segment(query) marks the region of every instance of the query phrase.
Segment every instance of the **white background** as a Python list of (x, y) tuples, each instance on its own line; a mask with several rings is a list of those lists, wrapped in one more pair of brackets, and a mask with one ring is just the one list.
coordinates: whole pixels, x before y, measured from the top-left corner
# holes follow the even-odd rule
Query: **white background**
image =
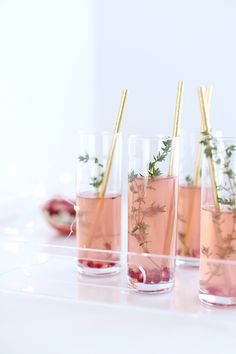
[(28, 194), (40, 197), (54, 193), (74, 195), (75, 147), (75, 134), (78, 129), (112, 130), (118, 109), (122, 88), (129, 87), (129, 94), (123, 126), (124, 133), (171, 134), (177, 84), (178, 80), (184, 80), (185, 88), (182, 126), (189, 131), (198, 130), (200, 123), (198, 101), (196, 89), (199, 84), (214, 84), (211, 119), (214, 129), (222, 129), (225, 135), (235, 135), (236, 100), (235, 83), (236, 52), (235, 47), (236, 23), (236, 3), (232, 0), (202, 0), (196, 1), (112, 0), (69, 0), (65, 1), (45, 0), (38, 1), (26, 0), (0, 0), (0, 169), (1, 177), (0, 194)]
[[(225, 135), (235, 135), (236, 97), (236, 52), (235, 48), (236, 26), (236, 2), (232, 0), (63, 0), (0, 0), (0, 199), (7, 195), (43, 198), (55, 193), (75, 196), (74, 175), (76, 159), (75, 143), (77, 130), (113, 130), (122, 89), (128, 86), (129, 94), (123, 128), (126, 137), (131, 133), (160, 134), (171, 135), (177, 83), (179, 79), (185, 81), (185, 89), (182, 126), (189, 131), (198, 131), (200, 126), (197, 86), (201, 84), (214, 84), (211, 119), (214, 130), (222, 129)], [(235, 324), (224, 322), (220, 313), (210, 321), (193, 316), (176, 316), (172, 313), (160, 313), (99, 306), (38, 297), (22, 296), (1, 292), (0, 344), (3, 354), (33, 353), (77, 353), (79, 348), (86, 354), (118, 352), (153, 353), (189, 353), (209, 352), (222, 353), (224, 348), (229, 354), (235, 352)], [(16, 204), (14, 211), (16, 219), (29, 209), (24, 210), (24, 204)], [(1, 210), (3, 217), (8, 208), (4, 206)], [(47, 236), (42, 232), (41, 238)]]

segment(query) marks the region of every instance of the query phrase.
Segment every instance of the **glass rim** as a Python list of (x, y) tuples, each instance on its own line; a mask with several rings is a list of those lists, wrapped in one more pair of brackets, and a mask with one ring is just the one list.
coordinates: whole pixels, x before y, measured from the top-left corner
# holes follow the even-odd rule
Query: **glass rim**
[(196, 140), (200, 138), (201, 136), (201, 130), (200, 130), (196, 132), (188, 132), (187, 130), (181, 129), (180, 132), (180, 136), (179, 134), (180, 139), (192, 138), (190, 139), (194, 138), (194, 140)]
[[(193, 130), (190, 131), (189, 129), (183, 128), (181, 126), (180, 131), (180, 137), (187, 134), (187, 135), (192, 136), (194, 136), (202, 133), (203, 132), (205, 131), (200, 127), (201, 128), (193, 131)], [(211, 131), (211, 135), (219, 137), (219, 138), (222, 137), (222, 130), (214, 130), (216, 131)]]
[(166, 140), (171, 140), (171, 141), (175, 140), (179, 140), (181, 136), (175, 137), (164, 135), (155, 135), (149, 136), (137, 134), (133, 134), (128, 136), (128, 140), (136, 139), (139, 140), (159, 140), (157, 139)]
[(236, 142), (236, 136), (234, 137), (233, 137), (225, 136), (227, 137), (221, 136), (222, 137), (218, 136), (213, 135), (215, 134), (210, 134), (214, 139), (223, 141), (226, 140), (224, 141), (231, 140), (235, 140)]
[(76, 136), (82, 135), (85, 136), (103, 136), (108, 135), (112, 136), (114, 135), (118, 136), (122, 136), (122, 132), (115, 133), (111, 131), (107, 131), (97, 132), (82, 130), (78, 130), (76, 133)]

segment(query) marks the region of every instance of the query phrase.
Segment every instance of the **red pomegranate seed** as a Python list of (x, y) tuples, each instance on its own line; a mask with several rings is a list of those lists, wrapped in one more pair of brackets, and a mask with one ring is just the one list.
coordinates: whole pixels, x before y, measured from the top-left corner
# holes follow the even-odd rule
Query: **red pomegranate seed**
[(136, 273), (134, 271), (132, 268), (129, 268), (128, 271), (128, 276), (131, 276), (129, 277), (134, 278)]
[(101, 262), (94, 262), (94, 268), (103, 268), (104, 266), (105, 265)]
[(129, 268), (128, 271), (128, 273), (129, 277), (139, 282), (143, 282), (143, 276), (142, 272), (138, 269)]
[(141, 283), (145, 282), (144, 281), (144, 278), (143, 273), (139, 270), (138, 269), (137, 276), (137, 281)]
[(170, 280), (170, 271), (168, 267), (164, 267), (162, 270), (161, 275), (161, 280), (167, 282)]
[(136, 279), (137, 281), (138, 275), (138, 271), (137, 270), (133, 271), (135, 270), (131, 268), (129, 268), (128, 274), (130, 278)]
[(93, 268), (94, 268), (94, 262), (92, 261), (88, 261), (87, 264), (88, 267)]

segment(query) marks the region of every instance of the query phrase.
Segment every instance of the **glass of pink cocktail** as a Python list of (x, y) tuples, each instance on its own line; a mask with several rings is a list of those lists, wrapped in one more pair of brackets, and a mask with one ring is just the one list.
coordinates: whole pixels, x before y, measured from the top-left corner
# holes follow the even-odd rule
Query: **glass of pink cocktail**
[(179, 190), (178, 201), (177, 235), (177, 253), (181, 262), (187, 265), (195, 266), (199, 266), (200, 248), (200, 220), (201, 198), (200, 175), (200, 163), (196, 164), (199, 148), (201, 148), (199, 136), (191, 134), (184, 134), (181, 137), (180, 145), (181, 149), (180, 158)]
[[(202, 302), (219, 305), (236, 305), (236, 139), (216, 138), (206, 133), (203, 138), (203, 150), (202, 183), (201, 229), (200, 269), (200, 286), (199, 297)], [(212, 169), (209, 164), (209, 159), (211, 156), (214, 164), (214, 173), (212, 173)], [(212, 174), (214, 174), (215, 186), (212, 183)]]
[(121, 156), (122, 152), (121, 139), (121, 135), (117, 133), (115, 149), (113, 156), (110, 174), (106, 190), (105, 195), (101, 196), (101, 189), (104, 182), (104, 174), (106, 169), (112, 136), (110, 133), (99, 134), (91, 134), (79, 133), (78, 138), (78, 149), (77, 180), (77, 196), (76, 200), (77, 208), (77, 216), (76, 229), (78, 253), (78, 271), (83, 274), (97, 276), (114, 274), (118, 272), (120, 268), (121, 226)]
[[(130, 286), (139, 291), (146, 292), (163, 292), (168, 291), (174, 286), (175, 260), (177, 203), (178, 181), (178, 138), (173, 139), (162, 137), (147, 138), (135, 136), (131, 136), (129, 140), (129, 166), (128, 189), (128, 281)], [(172, 158), (172, 167), (170, 170), (170, 158)]]

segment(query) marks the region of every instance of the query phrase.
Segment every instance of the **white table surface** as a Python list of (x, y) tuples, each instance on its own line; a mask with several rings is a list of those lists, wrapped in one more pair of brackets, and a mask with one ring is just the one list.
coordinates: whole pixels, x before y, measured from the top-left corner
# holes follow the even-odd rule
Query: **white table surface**
[(79, 302), (3, 292), (0, 292), (0, 333), (1, 353), (6, 354), (71, 353), (153, 353), (226, 353), (235, 353), (236, 339), (236, 325), (207, 320), (167, 313), (159, 315), (154, 312), (116, 306), (85, 304)]
[[(98, 285), (95, 281), (81, 280), (76, 272), (73, 258), (43, 253), (33, 246), (28, 247), (28, 240), (31, 246), (41, 242), (59, 245), (64, 245), (64, 239), (56, 235), (42, 220), (33, 207), (29, 212), (23, 208), (14, 218), (19, 233), (6, 234), (6, 226), (13, 228), (12, 215), (3, 212), (0, 227), (1, 238), (0, 259), (0, 354), (75, 353), (164, 353), (236, 353), (236, 309), (215, 309), (200, 307), (197, 297), (197, 271), (177, 269), (176, 289), (170, 294), (158, 296), (150, 296), (131, 293), (126, 288), (123, 281), (118, 278), (105, 280)], [(76, 243), (72, 237), (67, 245)], [(31, 227), (26, 227), (32, 220)]]

